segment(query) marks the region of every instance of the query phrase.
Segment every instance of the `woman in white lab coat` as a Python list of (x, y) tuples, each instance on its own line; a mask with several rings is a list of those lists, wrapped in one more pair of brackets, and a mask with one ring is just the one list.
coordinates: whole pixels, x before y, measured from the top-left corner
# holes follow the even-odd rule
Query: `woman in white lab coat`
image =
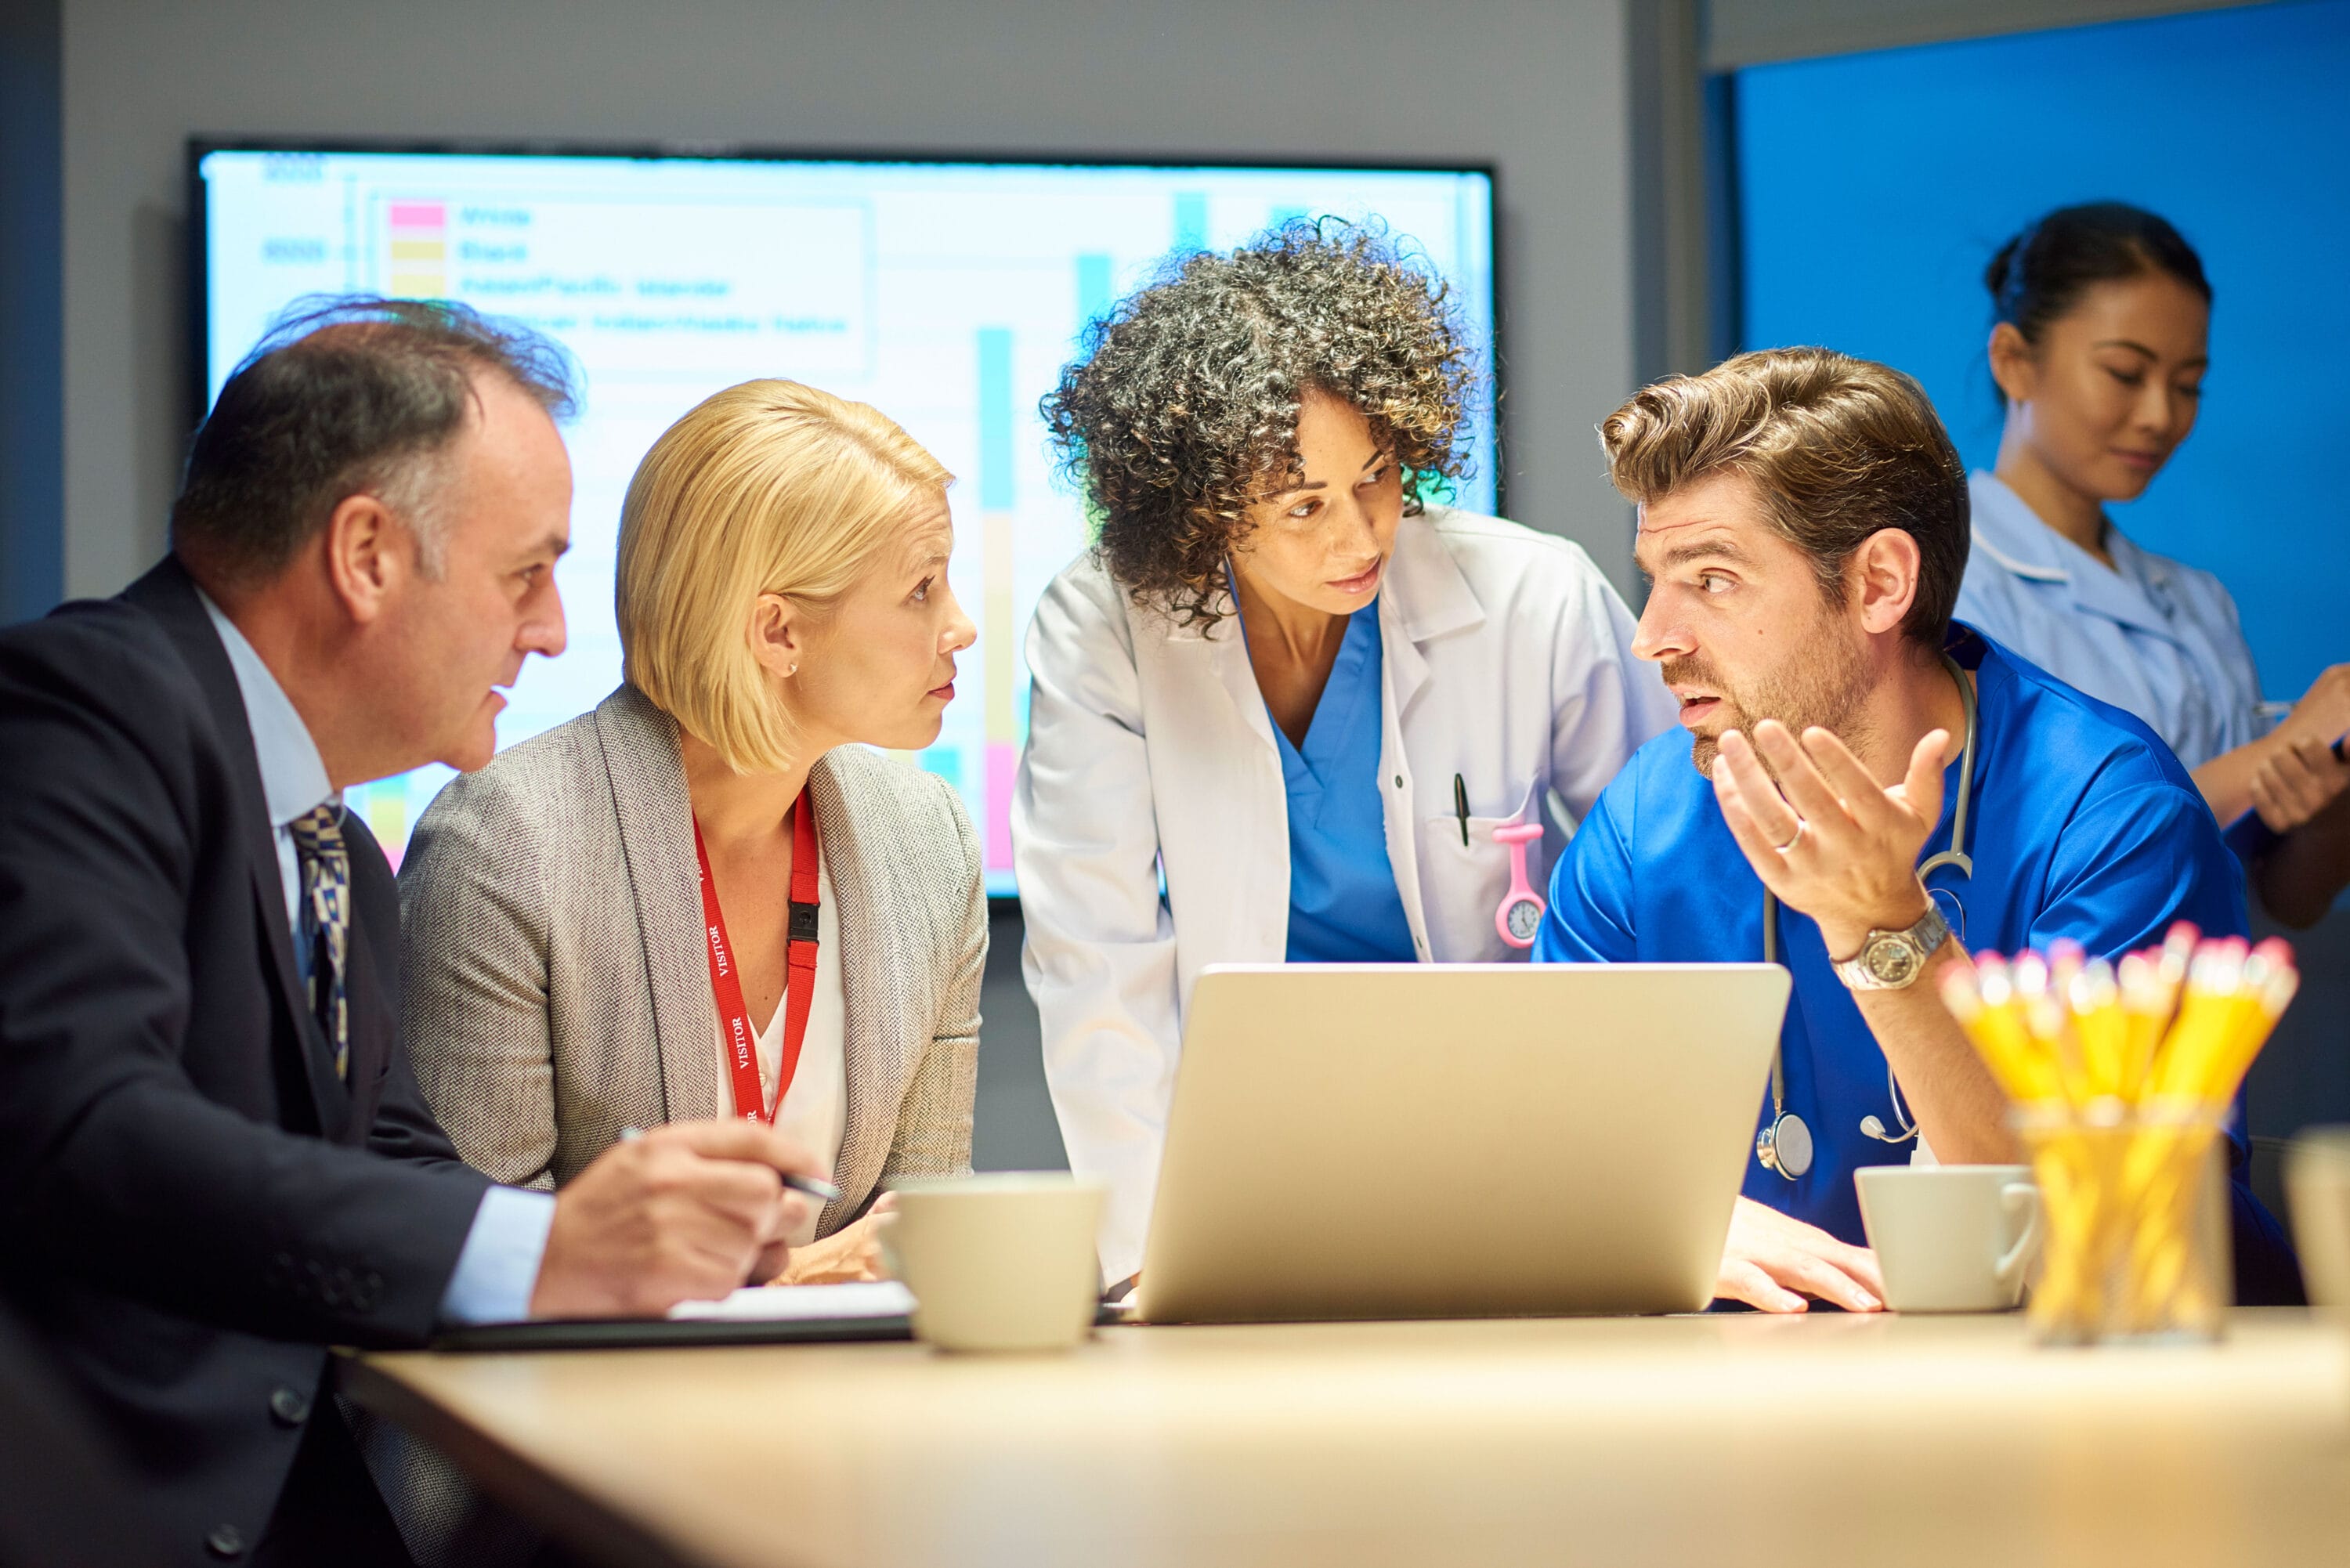
[(1214, 962), (1494, 961), (1520, 952), (1496, 919), (1513, 886), (1513, 848), (1494, 830), (1527, 826), (1526, 877), (1539, 890), (1565, 833), (1544, 807), (1553, 793), (1576, 820), (1638, 745), (1671, 724), (1674, 706), (1655, 671), (1630, 657), (1633, 618), (1583, 551), (1564, 539), (1423, 501), (1461, 474), (1463, 408), (1476, 383), (1443, 283), (1371, 229), (1298, 222), (1232, 255), (1196, 254), (1107, 314), (1044, 406), (1061, 454), (1099, 520), (1099, 544), (1062, 573), (1043, 596), (1027, 642), (1034, 699), (1011, 824), (1026, 933), (1024, 972), (1042, 1017), (1045, 1065), (1072, 1167), (1110, 1189), (1099, 1242), (1105, 1279), (1125, 1282), (1139, 1272), (1187, 1002), (1200, 970)]

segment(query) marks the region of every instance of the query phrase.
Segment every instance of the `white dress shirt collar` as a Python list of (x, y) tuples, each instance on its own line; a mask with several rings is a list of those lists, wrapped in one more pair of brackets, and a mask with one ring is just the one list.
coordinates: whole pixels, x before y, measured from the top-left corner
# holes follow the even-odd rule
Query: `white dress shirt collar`
[(338, 798), (313, 739), (299, 714), (261, 657), (213, 598), (199, 587), (196, 592), (224, 646), (236, 680), (253, 742), (267, 812), (273, 828), (281, 829), (321, 805)]

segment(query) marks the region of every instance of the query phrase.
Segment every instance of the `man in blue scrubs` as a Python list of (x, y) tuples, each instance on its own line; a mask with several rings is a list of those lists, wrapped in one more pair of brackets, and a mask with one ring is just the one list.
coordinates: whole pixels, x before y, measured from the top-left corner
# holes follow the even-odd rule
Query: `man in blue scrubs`
[[(1899, 372), (1819, 348), (1743, 354), (1706, 373), (1647, 388), (1602, 425), (1614, 483), (1641, 508), (1636, 556), (1653, 586), (1633, 651), (1661, 665), (1686, 732), (1651, 741), (1602, 794), (1557, 867), (1534, 957), (1552, 961), (1756, 961), (1771, 948), (1794, 976), (1779, 1060), (1726, 1247), (1717, 1293), (1773, 1311), (1804, 1311), (1809, 1297), (1874, 1311), (1882, 1285), (1865, 1242), (1852, 1174), (1861, 1165), (1908, 1162), (1920, 1138), (1946, 1164), (2016, 1160), (2004, 1098), (1938, 998), (1940, 974), (1972, 949), (2008, 952), (2068, 939), (2107, 957), (2156, 942), (2179, 919), (2216, 934), (2244, 931), (2241, 876), (2190, 777), (2142, 722), (2073, 690), (1950, 618), (1968, 555), (1966, 473), (1922, 390)], [(2298, 1278), (2279, 1229), (2239, 1180), (2235, 1188), (2240, 1296), (2262, 1300), (2298, 1295)], [(1951, 842), (1970, 696), (1979, 712), (1967, 842)], [(1971, 857), (1971, 876), (1937, 856), (1950, 849)]]

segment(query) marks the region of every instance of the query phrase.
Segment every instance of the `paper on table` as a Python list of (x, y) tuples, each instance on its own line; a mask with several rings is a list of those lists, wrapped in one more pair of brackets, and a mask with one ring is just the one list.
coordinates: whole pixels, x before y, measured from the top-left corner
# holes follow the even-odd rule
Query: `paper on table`
[(746, 1287), (721, 1300), (681, 1302), (667, 1313), (671, 1320), (764, 1321), (803, 1321), (893, 1317), (910, 1314), (915, 1304), (910, 1292), (899, 1282), (887, 1281), (876, 1282), (779, 1287)]

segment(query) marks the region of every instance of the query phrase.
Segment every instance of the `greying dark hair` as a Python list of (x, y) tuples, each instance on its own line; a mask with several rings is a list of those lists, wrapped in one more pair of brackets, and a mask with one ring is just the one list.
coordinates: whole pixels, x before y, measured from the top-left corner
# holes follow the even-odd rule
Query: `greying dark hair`
[(2046, 327), (2072, 311), (2094, 286), (2158, 273), (2171, 276), (2210, 304), (2214, 294), (2197, 252), (2172, 224), (2156, 213), (2125, 202), (2101, 202), (2053, 210), (2005, 243), (1988, 264), (1983, 279), (1993, 304), (1994, 323), (2013, 325), (2028, 343), (2038, 345)]
[(1098, 525), (1097, 547), (1106, 566), (1138, 603), (1163, 608), (1181, 623), (1211, 625), (1223, 617), (1225, 557), (1249, 534), (1246, 508), (1300, 472), (1295, 432), (1303, 396), (1317, 390), (1357, 409), (1401, 470), (1406, 515), (1419, 514), (1429, 493), (1467, 474), (1463, 410), (1479, 384), (1447, 282), (1421, 257), (1395, 244), (1381, 224), (1295, 219), (1226, 256), (1202, 251), (1170, 260), (1155, 281), (1088, 325), (1083, 353), (1039, 405), (1064, 471), (1082, 488)]
[(573, 369), (564, 349), (540, 335), (451, 302), (314, 296), (298, 300), (279, 316), (224, 384), (211, 411), (193, 435), (170, 524), (174, 548), (212, 579), (232, 587), (265, 581), (283, 570), (347, 496), (377, 493), (415, 534), (425, 573), (439, 575), (442, 545), (432, 494), (441, 456), (463, 426), (475, 375), (502, 375), (559, 420), (577, 409)]
[(1822, 597), (1833, 605), (1843, 602), (1845, 566), (1867, 537), (1885, 528), (1908, 532), (1920, 550), (1919, 583), (1900, 630), (1921, 654), (1942, 649), (1971, 543), (1967, 472), (1923, 389), (1913, 379), (1887, 366), (1817, 348), (1791, 348), (1741, 353), (1701, 375), (1668, 378), (1641, 390), (1602, 422), (1600, 431), (1613, 484), (1628, 499), (1644, 505), (1720, 472), (1737, 472), (1753, 485), (1773, 530), (1809, 556)]

